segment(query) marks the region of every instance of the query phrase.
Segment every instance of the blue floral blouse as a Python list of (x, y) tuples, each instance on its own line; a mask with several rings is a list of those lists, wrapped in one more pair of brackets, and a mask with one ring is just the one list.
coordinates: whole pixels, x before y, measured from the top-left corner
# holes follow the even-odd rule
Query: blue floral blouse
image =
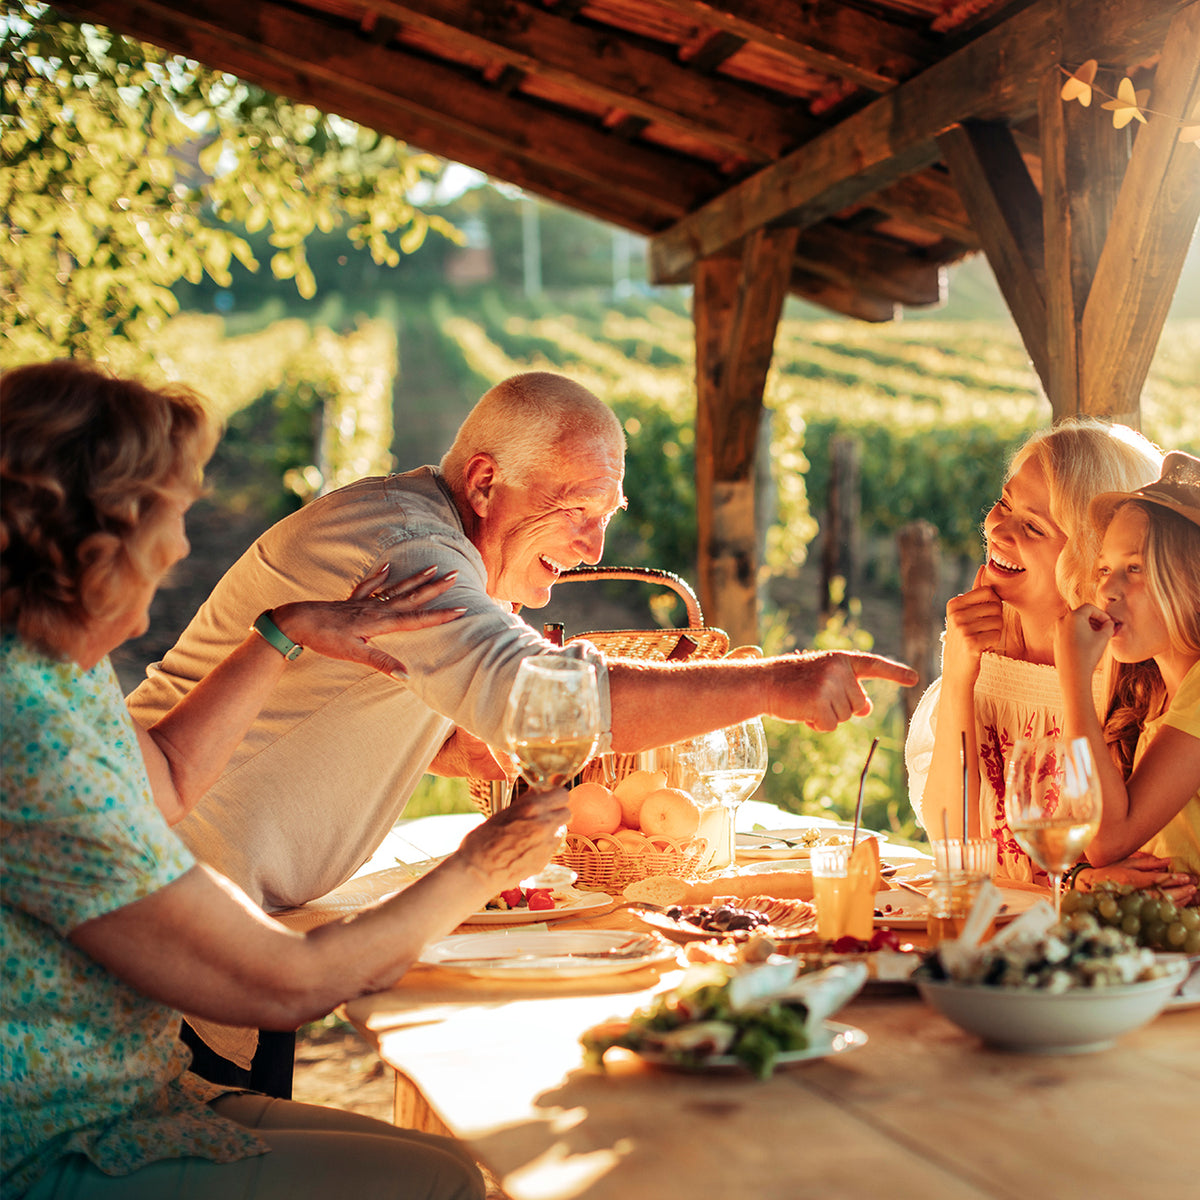
[(71, 929), (164, 888), (191, 868), (195, 859), (168, 827), (154, 803), (132, 722), (108, 659), (86, 673), (73, 663), (48, 658), (6, 629), (0, 637), (0, 830), (3, 858), (0, 876), (0, 1096), (4, 1125), (3, 1191), (19, 1195), (61, 1157), (81, 1152), (106, 1174), (121, 1176), (153, 1161), (190, 1155), (225, 1163), (266, 1151), (259, 1138), (214, 1113), (206, 1103), (226, 1091), (186, 1072), (191, 1055), (178, 1039), (179, 1013), (138, 993), (66, 940)]

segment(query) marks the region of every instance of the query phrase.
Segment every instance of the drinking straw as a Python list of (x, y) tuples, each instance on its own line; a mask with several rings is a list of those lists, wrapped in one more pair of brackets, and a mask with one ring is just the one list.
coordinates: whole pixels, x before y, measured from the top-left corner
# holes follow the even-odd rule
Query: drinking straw
[(965, 869), (966, 844), (969, 837), (968, 812), (968, 766), (966, 733), (963, 729), (960, 733), (962, 750), (962, 794), (963, 842), (960, 868)]
[(865, 780), (872, 756), (878, 744), (879, 739), (877, 736), (872, 743), (860, 776), (851, 848), (852, 852), (856, 846), (863, 804)]

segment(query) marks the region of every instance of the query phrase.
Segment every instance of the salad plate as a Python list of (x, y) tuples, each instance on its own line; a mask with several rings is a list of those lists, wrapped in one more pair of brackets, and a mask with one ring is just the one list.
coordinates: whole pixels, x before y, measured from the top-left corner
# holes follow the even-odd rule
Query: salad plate
[[(633, 915), (643, 923), (673, 941), (682, 944), (690, 942), (715, 939), (744, 941), (754, 934), (762, 934), (776, 941), (784, 941), (811, 936), (815, 928), (815, 910), (811, 904), (803, 901), (788, 901), (766, 896), (753, 896), (745, 899), (732, 899), (728, 904), (688, 905), (672, 906), (661, 912), (633, 910)], [(728, 914), (752, 914), (758, 922), (749, 927), (736, 921), (732, 928), (721, 918)]]
[[(896, 930), (921, 931), (926, 930), (928, 901), (917, 895), (898, 889), (877, 892), (875, 900), (876, 915), (873, 922), (877, 926)], [(1004, 923), (1024, 912), (1044, 898), (1041, 893), (1000, 886), (999, 890), (1003, 899), (1003, 905), (996, 919), (998, 923)]]
[(423, 964), (484, 978), (525, 979), (564, 979), (623, 973), (675, 961), (676, 948), (654, 934), (631, 935), (627, 930), (512, 930), (504, 932), (453, 935), (427, 946), (418, 961)]
[[(810, 1045), (803, 1049), (780, 1052), (773, 1061), (776, 1067), (788, 1066), (838, 1055), (865, 1045), (869, 1039), (866, 1032), (856, 1027), (827, 1020), (810, 1031)], [(748, 1068), (734, 1056), (727, 1054), (711, 1055), (698, 1064), (682, 1064), (665, 1053), (648, 1049), (629, 1051), (652, 1065), (691, 1073), (732, 1072), (746, 1073)]]
[(544, 922), (583, 915), (596, 909), (607, 907), (613, 903), (613, 898), (607, 894), (596, 892), (580, 892), (564, 898), (555, 897), (555, 908), (545, 910), (524, 908), (510, 909), (485, 909), (472, 914), (463, 921), (462, 925), (511, 925)]

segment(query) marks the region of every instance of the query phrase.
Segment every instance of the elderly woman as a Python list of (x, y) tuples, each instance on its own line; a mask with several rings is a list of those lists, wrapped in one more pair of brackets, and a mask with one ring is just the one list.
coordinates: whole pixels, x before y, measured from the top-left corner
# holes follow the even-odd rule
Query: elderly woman
[(262, 615), (242, 644), (148, 733), (137, 730), (126, 709), (107, 655), (147, 627), (149, 603), (165, 572), (188, 551), (183, 524), (215, 437), (203, 410), (192, 395), (116, 380), (86, 365), (64, 362), (14, 369), (0, 383), (0, 651), (3, 657), (3, 882), (0, 917), (6, 976), (0, 1027), (7, 1195), (133, 1198), (236, 1196), (480, 1197), (485, 1191), (476, 1165), (456, 1143), (349, 1114), (217, 1087), (187, 1072), (189, 1054), (178, 1040), (180, 1008), (211, 1020), (291, 1030), (351, 997), (393, 984), (432, 938), (442, 936), (499, 890), (547, 863), (568, 814), (564, 792), (528, 796), (472, 832), (454, 855), (407, 890), (340, 924), (297, 935), (271, 920), (229, 881), (194, 859), (168, 827), (219, 773), (271, 688), (304, 648), (402, 675), (402, 664), (369, 643), (373, 636), (454, 620), (458, 610), (424, 610), (451, 582), (423, 574), (390, 587), (383, 576), (358, 581), (348, 601), (290, 603)]

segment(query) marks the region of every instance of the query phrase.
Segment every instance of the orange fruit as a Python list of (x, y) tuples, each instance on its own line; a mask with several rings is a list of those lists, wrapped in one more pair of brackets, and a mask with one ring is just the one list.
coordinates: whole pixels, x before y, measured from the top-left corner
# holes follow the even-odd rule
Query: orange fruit
[(640, 825), (640, 812), (644, 799), (652, 792), (666, 785), (666, 772), (662, 770), (635, 770), (618, 782), (613, 791), (621, 807), (623, 825), (631, 829), (637, 829)]
[(611, 834), (621, 825), (621, 808), (616, 798), (610, 790), (599, 783), (581, 783), (571, 790), (568, 797), (571, 813), (567, 826), (569, 832), (592, 838), (600, 834)]
[(648, 794), (642, 802), (640, 817), (642, 832), (648, 835), (665, 837), (680, 841), (694, 837), (698, 830), (700, 821), (700, 810), (688, 793), (677, 788), (663, 787)]

